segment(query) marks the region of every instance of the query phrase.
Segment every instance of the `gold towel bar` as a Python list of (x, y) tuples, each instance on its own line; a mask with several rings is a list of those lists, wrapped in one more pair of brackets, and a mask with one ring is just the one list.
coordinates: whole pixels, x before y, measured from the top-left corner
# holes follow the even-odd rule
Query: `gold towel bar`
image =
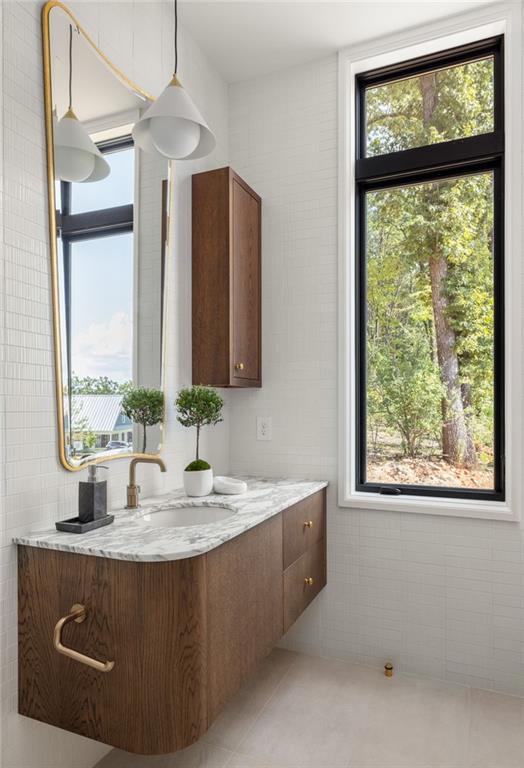
[(69, 614), (59, 620), (56, 625), (54, 631), (53, 641), (56, 651), (74, 660), (87, 665), (92, 668), (102, 672), (107, 672), (113, 669), (114, 665), (114, 661), (99, 661), (63, 645), (61, 636), (63, 627), (70, 622), (82, 623), (85, 619), (87, 614), (85, 606), (80, 604), (74, 604)]

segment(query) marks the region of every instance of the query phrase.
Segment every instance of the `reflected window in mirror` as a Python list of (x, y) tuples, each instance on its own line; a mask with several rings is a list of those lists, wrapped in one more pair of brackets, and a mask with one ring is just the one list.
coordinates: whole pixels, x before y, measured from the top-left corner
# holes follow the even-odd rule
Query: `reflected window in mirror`
[[(59, 459), (65, 468), (73, 471), (94, 462), (147, 453), (158, 454), (162, 443), (162, 419), (155, 422), (127, 404), (124, 399), (131, 389), (152, 389), (151, 399), (163, 388), (164, 366), (164, 308), (168, 306), (166, 268), (168, 187), (169, 169), (165, 158), (136, 150), (131, 138), (133, 126), (154, 99), (112, 64), (65, 5), (46, 4), (43, 11), (44, 76), (55, 349)], [(127, 409), (133, 419), (143, 419), (136, 424), (125, 415)]]
[(110, 175), (96, 184), (84, 184), (61, 181), (57, 186), (57, 226), (60, 248), (60, 267), (63, 288), (62, 303), (64, 310), (66, 393), (66, 449), (71, 459), (81, 460), (101, 452), (131, 452), (133, 447), (133, 425), (122, 409), (122, 399), (133, 381), (134, 254), (133, 227), (134, 216), (133, 197), (135, 178), (135, 154), (132, 139), (126, 136), (115, 140), (101, 142), (97, 145), (111, 168)]
[(134, 189), (134, 164), (135, 152), (131, 136), (119, 139), (103, 142), (97, 144), (109, 164), (110, 172), (108, 176), (96, 184), (69, 184), (73, 189), (71, 200), (71, 213), (75, 214), (127, 205), (132, 205)]

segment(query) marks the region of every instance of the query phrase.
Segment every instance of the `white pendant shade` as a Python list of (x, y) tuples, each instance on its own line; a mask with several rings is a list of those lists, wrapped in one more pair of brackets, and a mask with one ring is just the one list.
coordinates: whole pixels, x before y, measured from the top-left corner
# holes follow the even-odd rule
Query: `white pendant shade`
[(190, 121), (174, 117), (154, 117), (149, 122), (149, 129), (153, 143), (158, 151), (165, 156), (173, 158), (182, 158), (190, 156), (197, 148), (200, 141), (201, 131), (199, 125)]
[(207, 156), (214, 148), (217, 141), (190, 97), (175, 76), (158, 98), (147, 110), (134, 127), (132, 133), (134, 141), (141, 149), (151, 153), (157, 152), (170, 159), (194, 159)]
[(64, 181), (73, 182), (94, 182), (103, 179), (109, 175), (110, 167), (100, 151), (91, 139), (83, 126), (76, 117), (73, 111), (69, 109), (61, 120), (56, 123), (54, 133), (55, 173), (56, 177)]

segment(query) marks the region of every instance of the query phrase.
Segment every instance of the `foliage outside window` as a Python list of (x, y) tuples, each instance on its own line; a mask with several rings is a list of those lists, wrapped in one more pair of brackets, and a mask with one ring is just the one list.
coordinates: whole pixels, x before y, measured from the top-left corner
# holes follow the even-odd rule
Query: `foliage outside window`
[(357, 489), (374, 492), (503, 499), (502, 262), (502, 184), (503, 152), (500, 38), (458, 51), (449, 51), (427, 61), (412, 62), (385, 72), (373, 72), (358, 76), (360, 105), (359, 152), (356, 166), (359, 294), (358, 395), (359, 407)]

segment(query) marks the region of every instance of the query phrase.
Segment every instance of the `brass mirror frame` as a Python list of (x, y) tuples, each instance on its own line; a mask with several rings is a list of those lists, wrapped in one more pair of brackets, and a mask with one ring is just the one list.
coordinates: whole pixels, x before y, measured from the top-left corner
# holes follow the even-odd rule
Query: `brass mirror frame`
[[(65, 440), (63, 394), (62, 346), (60, 322), (59, 281), (56, 229), (56, 213), (52, 100), (50, 22), (50, 13), (55, 7), (66, 13), (98, 57), (102, 59), (124, 86), (131, 89), (140, 96), (152, 102), (155, 98), (131, 80), (103, 53), (67, 6), (58, 0), (48, 0), (42, 10), (42, 32), (45, 120), (47, 164), (48, 219), (50, 242), (54, 353), (56, 409), (57, 413), (58, 449), (60, 462), (67, 471), (80, 471), (91, 465), (119, 459), (143, 458), (159, 455), (163, 446), (161, 442), (157, 452), (147, 454), (132, 452), (123, 455), (103, 456), (89, 460), (77, 466), (69, 462), (65, 449)], [(165, 397), (167, 368), (166, 361), (167, 312), (168, 302), (165, 300), (169, 283), (169, 258), (166, 258), (162, 326), (161, 387)], [(168, 166), (168, 192), (165, 249), (168, 254), (173, 193), (173, 179), (172, 164), (166, 159)], [(162, 425), (162, 436), (165, 425), (165, 416)]]

